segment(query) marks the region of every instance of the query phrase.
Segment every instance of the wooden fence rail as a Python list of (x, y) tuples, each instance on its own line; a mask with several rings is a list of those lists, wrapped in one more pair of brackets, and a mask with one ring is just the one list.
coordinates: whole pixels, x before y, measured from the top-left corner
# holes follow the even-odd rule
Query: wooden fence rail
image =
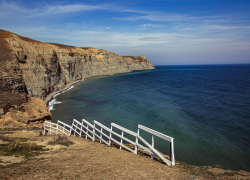
[(46, 130), (50, 132), (50, 135), (52, 131), (53, 132), (57, 134), (59, 134), (60, 131), (63, 134), (70, 136), (71, 134), (71, 126), (68, 125), (58, 120), (57, 123), (47, 122), (49, 121), (44, 121), (44, 135)]
[[(73, 135), (78, 134), (80, 139), (82, 135), (85, 135), (85, 139), (90, 138), (93, 142), (97, 137), (100, 141), (100, 143), (103, 142), (109, 146), (111, 146), (111, 142), (114, 142), (120, 145), (120, 150), (122, 147), (132, 152), (136, 155), (139, 147), (151, 154), (151, 159), (155, 156), (159, 157), (163, 161), (168, 165), (175, 165), (174, 146), (174, 138), (171, 137), (149, 128), (139, 124), (137, 133), (127, 129), (114, 123), (111, 123), (111, 128), (109, 128), (95, 120), (93, 121), (93, 125), (84, 119), (80, 122), (74, 119), (71, 126), (68, 125), (58, 120), (57, 123), (54, 123), (46, 121), (44, 123), (44, 136), (46, 131), (53, 132), (57, 134), (61, 133), (70, 136), (73, 132)], [(154, 135), (163, 139), (170, 142), (170, 160), (166, 159), (161, 153), (154, 148)], [(151, 134), (152, 134), (152, 144), (149, 144), (144, 138), (140, 136), (140, 130), (142, 130)], [(134, 141), (125, 137), (124, 133), (134, 136), (135, 140)], [(135, 147), (133, 149), (123, 142), (125, 141)], [(113, 128), (119, 129), (122, 133), (120, 134), (114, 131)], [(139, 140), (145, 144), (146, 146), (139, 144)], [(117, 138), (121, 140), (119, 142)], [(105, 133), (104, 130), (107, 132), (109, 133)]]

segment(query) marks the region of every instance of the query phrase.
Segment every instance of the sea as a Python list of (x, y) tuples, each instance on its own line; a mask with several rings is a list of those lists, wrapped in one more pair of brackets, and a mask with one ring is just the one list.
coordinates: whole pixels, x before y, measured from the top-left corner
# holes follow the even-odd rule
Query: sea
[[(250, 171), (250, 65), (245, 65), (200, 65), (166, 66), (156, 66), (155, 70), (135, 71), (130, 73), (90, 78), (83, 83), (72, 86), (70, 90), (64, 92), (56, 96), (49, 106), (53, 117), (54, 122), (60, 120), (68, 124), (72, 123), (73, 119), (80, 121), (84, 119), (90, 122), (97, 121), (110, 128), (112, 122), (131, 130), (137, 133), (138, 123), (174, 138), (174, 152), (176, 160), (192, 165), (205, 166), (220, 165), (225, 169)], [(170, 154), (170, 143), (155, 136), (154, 144), (156, 149), (165, 154)], [(150, 134), (141, 130), (139, 134), (151, 143), (152, 138)]]

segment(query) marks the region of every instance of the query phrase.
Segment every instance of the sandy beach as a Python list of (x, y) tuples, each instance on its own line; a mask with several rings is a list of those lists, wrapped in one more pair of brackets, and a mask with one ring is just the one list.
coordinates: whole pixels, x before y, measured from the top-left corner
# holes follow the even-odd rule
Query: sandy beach
[(56, 91), (55, 91), (51, 93), (46, 97), (44, 101), (48, 107), (49, 102), (53, 99), (53, 96), (57, 94), (67, 90), (68, 89), (72, 86), (79, 83), (83, 82), (87, 79), (85, 77), (84, 79), (73, 82), (66, 85), (63, 89)]

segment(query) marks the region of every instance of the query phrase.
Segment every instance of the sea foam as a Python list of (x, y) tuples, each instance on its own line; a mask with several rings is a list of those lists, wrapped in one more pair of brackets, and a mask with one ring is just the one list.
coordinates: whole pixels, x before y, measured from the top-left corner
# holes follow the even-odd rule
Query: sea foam
[(63, 93), (75, 87), (74, 86), (73, 84), (72, 86), (71, 86), (67, 89), (63, 90), (63, 91), (58, 93), (54, 95), (53, 94), (53, 98), (49, 103), (48, 107), (49, 111), (54, 110), (57, 110), (55, 109), (54, 109), (54, 105), (57, 104), (61, 104), (62, 102), (56, 100), (56, 96), (58, 96), (58, 95)]

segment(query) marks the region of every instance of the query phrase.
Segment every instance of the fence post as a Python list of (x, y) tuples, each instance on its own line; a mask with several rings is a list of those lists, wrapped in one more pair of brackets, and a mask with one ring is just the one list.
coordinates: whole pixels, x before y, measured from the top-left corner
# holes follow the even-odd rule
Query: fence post
[(74, 123), (74, 119), (75, 120), (74, 118), (71, 126), (70, 134), (72, 133), (72, 129), (74, 131), (73, 127)]
[(75, 122), (73, 119), (72, 127), (73, 131), (74, 130), (74, 134), (73, 136), (75, 136), (76, 127), (75, 129), (73, 129), (74, 125), (75, 126), (74, 122)]
[[(152, 133), (152, 146), (154, 149), (154, 135)], [(153, 158), (153, 150), (150, 151), (152, 151), (151, 158), (152, 160)]]
[(81, 126), (80, 134), (79, 138), (81, 138), (82, 130), (82, 124)]
[(136, 138), (135, 152), (135, 154), (137, 154), (138, 148), (138, 139), (139, 133), (139, 129), (138, 127), (138, 132)]
[(93, 141), (95, 141), (95, 125), (94, 123), (93, 134)]
[[(83, 125), (84, 123), (82, 118), (82, 120), (82, 127)], [(87, 133), (87, 130), (86, 131)], [(86, 134), (86, 136), (87, 136), (87, 135)]]
[(170, 156), (170, 160), (173, 166), (174, 164), (175, 166), (175, 161), (174, 148), (174, 140), (172, 137), (170, 145), (171, 149), (171, 151), (169, 152), (171, 152)]
[(88, 124), (87, 124), (86, 136), (86, 140), (87, 140), (88, 130), (89, 132), (88, 128)]
[(101, 126), (101, 130), (100, 139), (100, 144), (102, 140), (102, 128)]
[[(124, 133), (122, 130), (122, 138), (124, 134)], [(121, 145), (123, 141), (123, 140), (121, 137)], [(120, 144), (120, 148), (121, 150), (121, 146)]]
[(110, 137), (109, 142), (109, 146), (111, 146), (111, 141), (112, 135), (111, 131), (112, 133), (112, 127), (111, 125)]

